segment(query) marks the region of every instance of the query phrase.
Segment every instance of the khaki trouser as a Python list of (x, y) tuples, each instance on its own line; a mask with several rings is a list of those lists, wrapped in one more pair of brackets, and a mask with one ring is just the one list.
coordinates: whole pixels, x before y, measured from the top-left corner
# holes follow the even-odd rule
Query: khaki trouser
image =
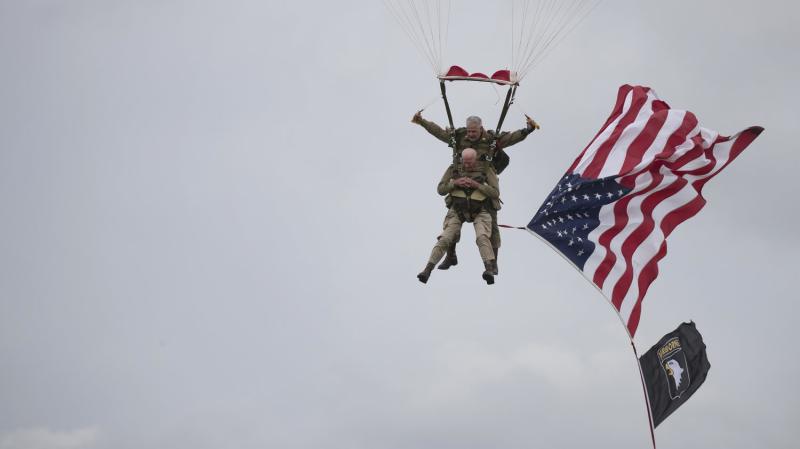
[[(451, 208), (446, 215), (444, 225), (444, 229), (432, 251), (428, 262), (434, 264), (438, 263), (445, 253), (447, 249), (459, 234), (463, 223), (456, 212)], [(489, 261), (494, 259), (494, 252), (492, 248), (491, 238), (492, 230), (492, 217), (486, 210), (482, 210), (474, 219), (473, 223), (476, 236), (476, 241), (481, 257), (484, 262)]]
[[(489, 211), (492, 218), (491, 247), (495, 248), (499, 248), (501, 245), (501, 237), (500, 232), (497, 221), (497, 211), (493, 209)], [(460, 227), (456, 235), (452, 243), (458, 243), (460, 240)], [(443, 226), (443, 230), (447, 225), (447, 217), (446, 215)]]

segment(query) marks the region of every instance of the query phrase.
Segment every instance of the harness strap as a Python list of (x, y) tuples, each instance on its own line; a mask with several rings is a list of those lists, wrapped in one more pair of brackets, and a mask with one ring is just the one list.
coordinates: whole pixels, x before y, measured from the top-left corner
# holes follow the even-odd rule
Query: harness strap
[(445, 106), (448, 118), (448, 121), (451, 129), (454, 129), (452, 115), (447, 97), (445, 84), (442, 79), (440, 82), (440, 88), (442, 96)]

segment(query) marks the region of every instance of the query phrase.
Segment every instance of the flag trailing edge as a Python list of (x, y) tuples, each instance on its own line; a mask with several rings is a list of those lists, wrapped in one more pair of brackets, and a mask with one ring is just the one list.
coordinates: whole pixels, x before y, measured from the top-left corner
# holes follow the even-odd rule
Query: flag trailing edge
[(671, 108), (648, 87), (624, 85), (619, 88), (616, 103), (609, 118), (559, 181), (527, 226), (528, 230), (545, 242), (570, 262), (597, 288), (616, 310), (632, 339), (640, 321), (642, 300), (658, 273), (658, 262), (667, 254), (666, 239), (677, 225), (698, 213), (705, 203), (702, 193), (703, 186), (730, 163), (764, 130), (760, 127), (751, 127), (728, 137), (702, 127), (693, 113)]

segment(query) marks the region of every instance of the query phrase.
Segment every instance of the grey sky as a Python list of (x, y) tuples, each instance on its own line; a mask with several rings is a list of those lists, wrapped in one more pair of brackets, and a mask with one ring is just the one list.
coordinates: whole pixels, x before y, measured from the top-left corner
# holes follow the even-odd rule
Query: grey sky
[[(450, 151), (409, 121), (415, 110), (438, 95), (434, 76), (380, 2), (141, 1), (33, 0), (25, 2), (0, 1), (0, 272), (0, 449), (311, 448), (341, 449), (646, 447), (650, 442), (638, 373), (624, 330), (607, 302), (558, 255), (524, 231), (505, 231), (498, 283), (487, 288), (471, 230), (465, 232), (458, 266), (421, 285), (415, 278), (434, 243), (445, 209), (434, 189)], [(671, 106), (695, 111), (703, 126), (728, 135), (755, 124), (767, 128), (752, 146), (705, 188), (706, 209), (673, 232), (659, 276), (648, 293), (636, 341), (642, 352), (682, 321), (694, 319), (707, 342), (712, 369), (701, 390), (656, 430), (659, 447), (792, 448), (799, 438), (800, 400), (795, 322), (798, 189), (792, 178), (800, 160), (796, 136), (800, 42), (797, 5), (787, 1), (606, 1), (523, 83), (505, 126), (522, 127), (524, 110), (543, 127), (511, 151), (512, 164), (502, 177), (503, 223), (525, 225), (559, 177), (606, 119), (621, 83), (651, 85)], [(508, 63), (507, 10), (484, 2), (464, 1), (454, 6), (446, 63), (489, 72)], [(453, 86), (451, 99), (457, 121), (474, 113), (493, 123), (498, 95), (489, 86)], [(424, 115), (444, 124), (444, 109), (436, 102)]]

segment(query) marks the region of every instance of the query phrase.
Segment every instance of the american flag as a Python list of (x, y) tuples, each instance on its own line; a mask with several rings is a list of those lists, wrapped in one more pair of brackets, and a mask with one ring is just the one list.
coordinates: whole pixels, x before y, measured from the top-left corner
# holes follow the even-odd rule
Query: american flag
[(760, 127), (751, 127), (733, 136), (725, 137), (700, 126), (695, 115), (688, 111), (672, 109), (648, 87), (624, 85), (619, 90), (615, 107), (605, 124), (560, 180), (527, 226), (528, 230), (540, 236), (576, 266), (590, 282), (597, 286), (617, 311), (633, 338), (639, 323), (643, 298), (658, 273), (658, 263), (666, 254), (666, 239), (676, 226), (696, 214), (706, 204), (701, 192), (704, 184), (732, 161), (764, 130)]

